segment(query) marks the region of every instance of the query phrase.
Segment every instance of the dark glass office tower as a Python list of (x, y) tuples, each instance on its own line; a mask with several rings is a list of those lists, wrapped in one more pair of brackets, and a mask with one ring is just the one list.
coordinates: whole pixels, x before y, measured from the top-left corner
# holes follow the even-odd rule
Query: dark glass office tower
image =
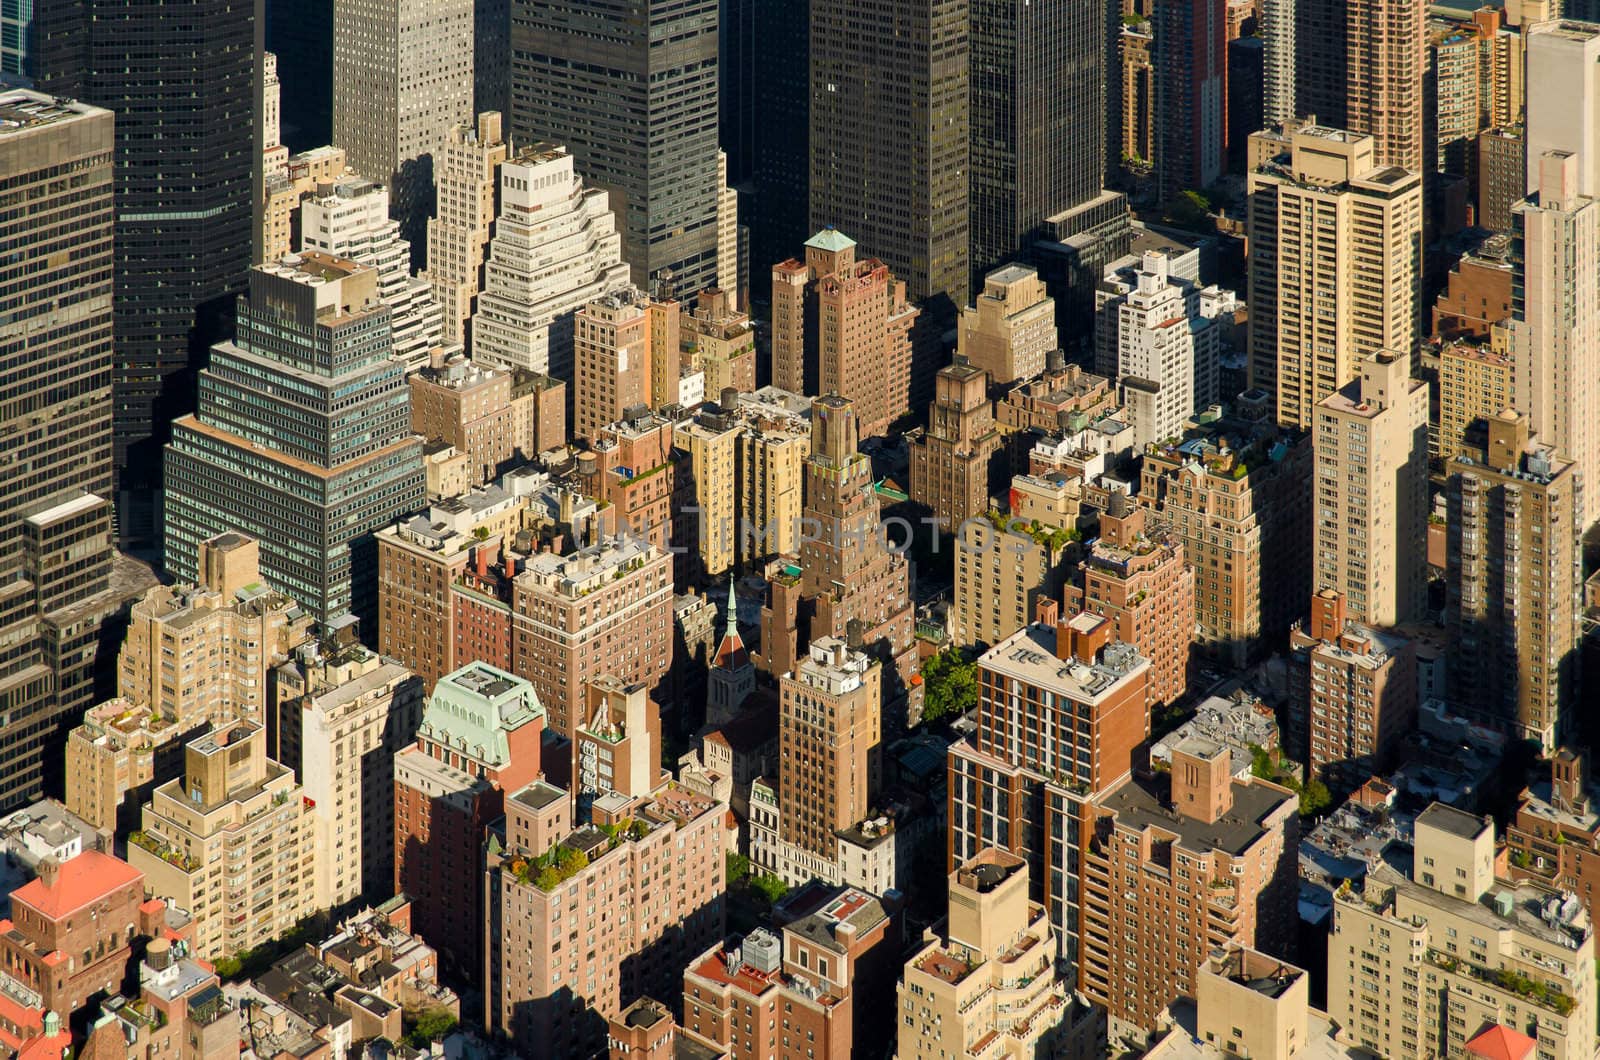
[[(907, 295), (915, 301), (946, 295), (957, 306), (965, 303), (968, 288), (969, 32), (969, 0), (889, 0), (871, 5), (852, 0), (814, 0), (810, 9), (810, 227), (815, 231), (832, 226), (856, 239), (864, 255), (880, 259), (907, 284)], [(1069, 21), (1072, 0), (1059, 0)]]
[(110, 546), (112, 327), (113, 115), (102, 109), (21, 90), (0, 92), (0, 240), (8, 251), (0, 261), (0, 591), (0, 813), (59, 789), (61, 739), (70, 710), (89, 706), (95, 643), (113, 565)]
[(491, 111), (509, 115), (511, 94), (510, 77), (510, 0), (474, 0), (474, 66), (473, 115)]
[[(743, 0), (755, 27), (751, 47), (754, 57), (748, 91), (753, 117), (753, 155), (750, 182), (753, 195), (741, 201), (741, 221), (749, 227), (750, 281), (754, 298), (764, 300), (769, 296), (771, 266), (786, 259), (815, 232), (809, 226), (810, 5), (789, 0)], [(730, 182), (734, 170), (730, 156)]]
[(295, 153), (332, 143), (333, 23), (332, 0), (266, 0), (265, 49), (277, 56), (281, 97), (281, 142)]
[(1222, 175), (1228, 146), (1226, 0), (1157, 0), (1152, 9), (1154, 113), (1157, 193), (1163, 202), (1172, 200), (1184, 190), (1207, 188)]
[(233, 299), (243, 289), (252, 251), (252, 215), (260, 168), (255, 142), (256, 56), (262, 44), (261, 0), (77, 0), (62, 17), (74, 25), (61, 28), (59, 66), (39, 73), (42, 90), (86, 100), (115, 113), (115, 336), (113, 426), (119, 530), (126, 547), (153, 548), (158, 528), (161, 447), (171, 420), (194, 405), (194, 369), (209, 346), (230, 331)]
[(511, 45), (512, 67), (511, 135), (517, 144), (547, 141), (567, 146), (586, 180), (607, 190), (623, 236), (623, 253), (637, 285), (648, 288), (669, 274), (677, 292), (694, 292), (717, 282), (718, 102), (718, 0), (663, 0), (631, 6), (584, 0), (554, 6), (539, 0), (512, 0)]
[(1315, 115), (1319, 124), (1338, 129), (1348, 128), (1348, 44), (1350, 0), (1294, 0), (1292, 7), (1295, 26), (1295, 55), (1296, 117)]
[(978, 284), (985, 272), (1014, 256), (1044, 231), (1046, 219), (1094, 200), (1104, 188), (1107, 4), (1085, 0), (971, 0), (971, 235), (973, 284)]
[[(743, 184), (751, 178), (755, 167), (757, 118), (771, 109), (763, 105), (762, 94), (766, 87), (765, 71), (758, 73), (757, 54), (758, 15), (764, 14), (757, 0), (720, 0), (719, 21), (719, 143), (727, 158), (727, 179), (730, 186)], [(795, 62), (795, 42), (791, 38), (775, 42), (783, 47), (782, 64), (787, 65)]]

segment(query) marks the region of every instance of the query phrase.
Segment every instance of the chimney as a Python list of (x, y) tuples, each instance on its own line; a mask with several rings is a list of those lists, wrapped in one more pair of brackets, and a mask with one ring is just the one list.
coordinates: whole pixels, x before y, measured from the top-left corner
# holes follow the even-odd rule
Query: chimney
[(1047, 597), (1040, 597), (1036, 605), (1036, 622), (1047, 627), (1054, 628), (1059, 627), (1059, 615), (1060, 605), (1057, 600)]
[(489, 553), (487, 547), (483, 544), (479, 544), (475, 550), (476, 566), (477, 577), (481, 580), (487, 580), (489, 563)]
[(1315, 593), (1311, 601), (1309, 632), (1313, 639), (1330, 642), (1337, 642), (1345, 627), (1346, 609), (1343, 594), (1335, 589), (1324, 587)]
[(1552, 779), (1552, 801), (1556, 807), (1567, 812), (1577, 812), (1583, 805), (1585, 794), (1584, 760), (1582, 753), (1563, 748), (1553, 756), (1551, 765)]
[(1087, 665), (1092, 665), (1097, 661), (1099, 654), (1109, 642), (1111, 629), (1110, 622), (1104, 617), (1087, 612), (1079, 612), (1070, 619), (1057, 625), (1056, 655), (1064, 661), (1074, 659)]
[(54, 856), (47, 856), (38, 862), (35, 869), (39, 880), (47, 890), (53, 890), (58, 880), (60, 868), (60, 863)]
[(1227, 813), (1232, 806), (1231, 752), (1224, 746), (1199, 737), (1190, 737), (1173, 749), (1171, 764), (1171, 800), (1173, 808), (1184, 816), (1208, 824), (1214, 823)]
[(516, 566), (516, 556), (508, 549), (505, 554), (504, 561), (504, 567), (505, 575), (508, 580), (515, 578), (517, 573)]

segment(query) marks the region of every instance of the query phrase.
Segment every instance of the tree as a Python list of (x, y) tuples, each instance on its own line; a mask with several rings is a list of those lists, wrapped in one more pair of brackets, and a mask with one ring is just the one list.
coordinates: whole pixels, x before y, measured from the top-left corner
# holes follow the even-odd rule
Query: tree
[(726, 857), (726, 868), (727, 884), (732, 885), (745, 879), (750, 874), (750, 861), (748, 857), (734, 852), (727, 852)]
[(1313, 778), (1303, 788), (1300, 794), (1300, 801), (1299, 812), (1302, 817), (1313, 817), (1325, 810), (1332, 802), (1331, 792), (1323, 782)]
[(1211, 225), (1210, 216), (1211, 202), (1203, 193), (1193, 190), (1184, 190), (1168, 206), (1168, 218), (1174, 223), (1187, 229), (1204, 230)]
[(948, 650), (928, 659), (920, 670), (924, 681), (923, 722), (935, 722), (943, 718), (959, 716), (976, 705), (978, 693), (976, 663), (965, 660), (956, 650)]
[(769, 904), (774, 904), (783, 898), (788, 892), (789, 888), (778, 876), (768, 873), (761, 873), (754, 876), (751, 882), (751, 888)]
[(419, 1014), (411, 1031), (407, 1037), (411, 1045), (418, 1048), (425, 1048), (432, 1043), (441, 1040), (455, 1028), (458, 1022), (457, 1018), (447, 1010), (440, 1008), (430, 1008)]

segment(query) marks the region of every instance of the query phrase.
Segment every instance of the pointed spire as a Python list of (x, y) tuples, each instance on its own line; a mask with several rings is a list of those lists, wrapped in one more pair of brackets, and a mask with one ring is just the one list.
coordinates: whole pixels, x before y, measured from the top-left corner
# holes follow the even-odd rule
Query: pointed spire
[(728, 599), (725, 611), (725, 634), (736, 636), (738, 632), (737, 609), (737, 601), (735, 589), (735, 580), (734, 573), (730, 569)]

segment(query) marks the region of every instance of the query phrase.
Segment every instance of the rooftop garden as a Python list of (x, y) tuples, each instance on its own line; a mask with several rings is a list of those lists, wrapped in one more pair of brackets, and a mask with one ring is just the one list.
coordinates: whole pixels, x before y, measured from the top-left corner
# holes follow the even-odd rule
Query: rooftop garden
[(132, 845), (140, 848), (185, 872), (193, 872), (200, 868), (200, 861), (173, 847), (160, 838), (138, 829), (129, 835), (128, 842)]
[(534, 886), (547, 893), (579, 873), (589, 866), (589, 857), (581, 851), (562, 845), (557, 845), (547, 852), (532, 859), (518, 857), (511, 860), (508, 869), (522, 884)]
[(1045, 525), (1036, 519), (1028, 521), (1012, 517), (997, 510), (986, 512), (986, 518), (996, 530), (1002, 533), (1012, 533), (1031, 538), (1037, 544), (1054, 552), (1061, 552), (1068, 544), (1082, 540), (1082, 533), (1075, 528), (1058, 528)]

